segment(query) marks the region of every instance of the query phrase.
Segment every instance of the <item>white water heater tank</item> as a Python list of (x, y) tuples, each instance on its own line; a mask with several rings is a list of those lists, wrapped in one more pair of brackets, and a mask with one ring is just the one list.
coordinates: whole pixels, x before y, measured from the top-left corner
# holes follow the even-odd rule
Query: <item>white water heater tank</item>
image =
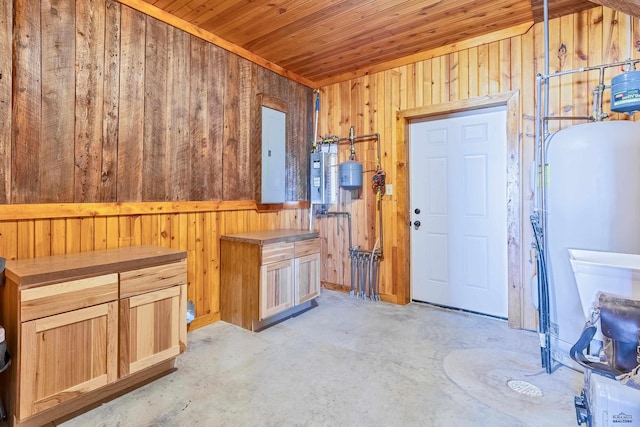
[(570, 347), (577, 341), (585, 324), (585, 320), (570, 261), (569, 249), (577, 249), (635, 254), (640, 254), (640, 124), (629, 121), (611, 121), (575, 125), (557, 132), (549, 138), (547, 156), (546, 208), (546, 251), (550, 298), (551, 342), (552, 358), (570, 367), (572, 363), (568, 355)]

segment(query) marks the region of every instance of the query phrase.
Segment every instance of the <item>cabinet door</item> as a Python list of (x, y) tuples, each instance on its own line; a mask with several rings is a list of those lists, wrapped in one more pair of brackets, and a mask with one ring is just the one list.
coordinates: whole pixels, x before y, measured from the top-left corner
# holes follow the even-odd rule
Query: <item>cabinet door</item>
[(260, 291), (260, 321), (267, 318), (293, 306), (293, 266), (292, 259), (280, 262), (274, 263), (261, 266)]
[(23, 419), (87, 392), (97, 389), (117, 379), (117, 356), (118, 302), (114, 301), (64, 313), (25, 322), (21, 326), (21, 338), (18, 419)]
[(320, 294), (320, 254), (318, 253), (297, 258), (294, 260), (295, 278), (295, 303), (300, 304), (316, 297)]
[(120, 377), (125, 376), (158, 363), (175, 357), (186, 349), (186, 285), (180, 285), (131, 297), (120, 300)]

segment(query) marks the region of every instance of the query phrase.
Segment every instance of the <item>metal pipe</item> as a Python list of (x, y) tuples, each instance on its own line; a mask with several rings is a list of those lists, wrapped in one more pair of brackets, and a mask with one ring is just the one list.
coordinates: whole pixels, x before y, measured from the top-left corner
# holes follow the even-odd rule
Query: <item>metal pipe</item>
[[(549, 75), (549, 21), (548, 0), (544, 0), (543, 3), (544, 36), (544, 71), (545, 75)], [(549, 88), (548, 84), (545, 84), (545, 92), (544, 113), (545, 117), (549, 115)], [(547, 126), (545, 121), (543, 127), (546, 135)]]
[(374, 278), (374, 270), (373, 265), (374, 261), (376, 258), (376, 249), (378, 241), (377, 239), (374, 245), (373, 249), (371, 252), (369, 262), (369, 280), (370, 294), (370, 298), (371, 300), (375, 300), (375, 295), (376, 295), (375, 291)]
[(535, 211), (542, 211), (542, 202), (544, 189), (542, 183), (542, 171), (543, 167), (542, 158), (542, 109), (540, 99), (542, 92), (543, 77), (539, 73), (536, 78), (536, 91), (537, 98), (535, 128), (536, 137), (535, 162), (536, 171), (535, 172), (535, 179), (536, 181), (534, 186), (535, 196)]
[(350, 148), (350, 160), (355, 160), (355, 149), (354, 145), (355, 139), (355, 129), (353, 125), (352, 127), (351, 125), (349, 134)]
[(541, 118), (544, 120), (593, 120), (593, 116), (549, 116)]
[(372, 300), (376, 301), (380, 301), (379, 288), (379, 274), (380, 262), (376, 254), (373, 265), (373, 277), (372, 286), (374, 290), (372, 297)]
[(634, 65), (640, 62), (640, 59), (628, 59), (628, 60), (611, 63), (592, 66), (578, 68), (576, 69), (561, 71), (543, 75), (544, 78), (550, 78), (562, 76), (575, 73), (582, 72), (598, 70), (604, 70), (608, 68), (615, 68), (629, 64), (630, 65)]
[[(376, 162), (378, 167), (381, 162), (381, 156), (380, 133), (370, 133), (372, 134), (367, 134), (356, 136), (354, 135), (352, 140), (351, 136), (346, 138), (342, 138), (338, 139), (336, 143), (344, 142), (349, 141), (350, 143), (360, 139), (366, 139), (377, 138), (377, 157)], [(353, 129), (353, 125), (352, 127), (349, 129)]]
[(363, 268), (364, 264), (364, 262), (363, 257), (361, 253), (359, 253), (358, 256), (358, 282), (356, 296), (359, 299), (362, 294), (364, 274)]
[[(355, 135), (351, 132), (355, 128), (352, 126), (350, 130), (350, 136), (346, 138), (341, 138), (336, 141), (337, 144), (348, 141), (351, 144), (357, 140), (363, 139), (367, 139), (376, 138), (376, 150), (377, 154), (376, 163), (376, 167), (379, 168), (381, 163), (381, 148), (380, 135), (379, 133), (375, 133), (360, 135)], [(382, 208), (381, 197), (377, 194), (378, 202), (379, 231), (380, 247), (380, 258), (383, 259), (383, 250), (384, 246), (383, 233)]]
[(349, 246), (349, 250), (352, 250), (353, 247), (352, 242), (351, 221), (351, 215), (349, 212), (337, 211), (330, 211), (323, 214), (320, 214), (320, 216), (332, 217), (345, 216), (347, 217), (348, 221), (348, 228)]
[(364, 300), (368, 299), (371, 293), (370, 269), (369, 257), (368, 255), (363, 255), (363, 266), (364, 278), (363, 294), (362, 296)]
[(355, 295), (354, 290), (355, 286), (356, 274), (357, 261), (356, 260), (356, 254), (353, 252), (350, 253), (351, 263), (351, 277), (350, 296), (354, 297), (353, 296)]
[[(548, 120), (542, 120), (540, 139), (540, 162), (541, 166), (540, 175), (540, 194), (541, 200), (539, 216), (541, 220), (542, 237), (542, 241), (539, 247), (539, 256), (545, 256), (546, 234), (546, 193), (545, 189), (546, 185), (546, 155), (545, 142), (548, 131)], [(547, 373), (551, 373), (550, 358), (550, 342), (548, 318), (548, 306), (539, 304), (539, 330), (541, 337), (541, 364), (545, 368)], [(544, 0), (544, 69), (545, 75), (549, 75), (549, 31), (548, 0)], [(549, 116), (549, 88), (548, 79), (545, 79), (544, 94), (544, 117)], [(539, 294), (548, 293), (548, 288), (542, 285), (545, 281), (546, 277), (541, 277), (545, 272), (538, 268), (538, 284)], [(548, 294), (541, 297), (548, 298)]]
[(604, 69), (599, 70), (599, 83), (598, 87), (600, 95), (599, 100), (599, 106), (598, 113), (595, 119), (599, 121), (603, 120), (603, 119), (608, 117), (608, 114), (603, 113), (603, 104), (604, 98), (603, 94), (606, 87), (604, 83)]

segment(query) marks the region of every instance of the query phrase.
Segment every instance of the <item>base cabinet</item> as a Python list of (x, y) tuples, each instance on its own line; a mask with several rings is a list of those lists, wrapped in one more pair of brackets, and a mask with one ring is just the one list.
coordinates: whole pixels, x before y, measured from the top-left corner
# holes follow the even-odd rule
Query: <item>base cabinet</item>
[(5, 326), (8, 349), (14, 362), (0, 379), (0, 395), (7, 410), (9, 425), (44, 425), (133, 386), (163, 372), (170, 372), (174, 358), (186, 349), (186, 252), (154, 247), (136, 247), (112, 250), (7, 262), (5, 285), (0, 287), (0, 323)]
[(119, 373), (121, 377), (137, 372), (164, 360), (175, 357), (185, 350), (181, 346), (181, 342), (186, 342), (186, 338), (181, 337), (181, 319), (186, 319), (186, 309), (183, 313), (181, 300), (186, 298), (186, 285), (180, 285), (157, 291), (145, 293), (121, 300), (120, 305), (121, 320), (120, 337), (120, 369)]
[(17, 418), (24, 419), (86, 393), (100, 388), (117, 379), (117, 301), (106, 303), (22, 323), (21, 329), (20, 374), (20, 398)]
[(320, 293), (320, 254), (317, 253), (297, 258), (294, 261), (294, 268), (296, 280), (295, 295), (295, 304), (298, 305), (317, 297)]
[(293, 264), (292, 260), (287, 260), (261, 266), (259, 299), (260, 301), (260, 312), (259, 319), (264, 320), (284, 310), (291, 308), (294, 304), (294, 287)]
[(295, 314), (296, 309), (306, 309), (304, 305), (320, 295), (320, 244), (317, 233), (292, 230), (274, 230), (268, 231), (222, 236), (221, 241), (221, 319), (250, 330), (258, 330), (287, 313)]

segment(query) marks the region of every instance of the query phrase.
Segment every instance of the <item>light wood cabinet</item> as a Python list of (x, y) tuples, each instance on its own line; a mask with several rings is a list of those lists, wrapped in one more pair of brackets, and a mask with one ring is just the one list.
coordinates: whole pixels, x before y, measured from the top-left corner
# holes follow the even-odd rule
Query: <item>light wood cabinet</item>
[(320, 292), (320, 254), (318, 253), (308, 255), (294, 259), (294, 270), (296, 275), (295, 284), (296, 282), (295, 295), (296, 297), (295, 304), (299, 305), (318, 296)]
[(293, 264), (292, 260), (288, 260), (279, 262), (261, 265), (260, 286), (259, 296), (260, 300), (260, 311), (259, 320), (263, 320), (290, 308), (294, 305), (294, 287)]
[(117, 379), (117, 301), (106, 303), (25, 322), (21, 326), (20, 372), (19, 391), (20, 400), (17, 417), (24, 419), (71, 399), (100, 388)]
[(294, 250), (295, 298), (295, 304), (301, 304), (316, 297), (320, 294), (320, 244), (319, 239), (298, 240), (295, 244)]
[(136, 247), (115, 250), (6, 262), (6, 284), (0, 287), (0, 321), (5, 327), (9, 351), (18, 363), (13, 364), (0, 380), (1, 397), (6, 405), (10, 425), (41, 425), (53, 421), (171, 370), (176, 356), (186, 349), (186, 265), (184, 252), (154, 247)]
[(180, 345), (186, 342), (186, 262), (176, 262), (167, 264), (129, 271), (120, 273), (120, 365), (119, 372), (120, 376), (132, 374), (162, 361), (176, 356), (185, 350)]
[(186, 310), (182, 310), (183, 305), (180, 301), (186, 297), (186, 285), (181, 285), (133, 296), (120, 301), (120, 377), (132, 374), (162, 361), (175, 357), (183, 351), (180, 344), (186, 342), (186, 331), (181, 326), (181, 319), (186, 319)]
[(317, 233), (293, 230), (274, 230), (268, 231), (221, 236), (221, 319), (245, 328), (255, 331), (314, 306), (314, 300), (320, 293), (320, 245)]

